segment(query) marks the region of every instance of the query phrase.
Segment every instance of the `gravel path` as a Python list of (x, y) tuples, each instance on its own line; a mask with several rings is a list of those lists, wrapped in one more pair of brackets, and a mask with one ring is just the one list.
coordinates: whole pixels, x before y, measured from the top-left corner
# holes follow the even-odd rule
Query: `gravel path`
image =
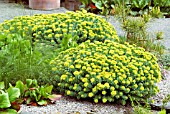
[[(73, 113), (79, 114), (78, 111), (82, 114), (108, 114), (115, 114), (115, 113), (119, 114), (123, 114), (125, 110), (127, 107), (120, 106), (120, 108), (116, 108), (118, 107), (110, 104), (95, 104), (90, 102), (84, 101), (77, 101), (77, 100), (65, 97), (62, 97), (61, 99), (56, 102), (57, 103), (53, 105), (49, 105), (46, 107), (31, 107), (23, 105), (22, 106), (21, 110), (23, 110), (24, 111), (20, 113), (23, 114), (64, 114), (68, 113), (71, 114), (75, 114)], [(45, 14), (52, 13), (66, 12), (67, 10), (64, 8), (60, 8), (55, 10), (47, 11), (34, 10), (26, 8), (26, 10), (23, 6), (12, 3), (7, 3), (3, 2), (6, 0), (0, 0), (0, 23), (1, 23), (5, 20), (11, 19), (16, 16), (27, 15), (31, 15), (45, 13)], [(162, 44), (166, 46), (166, 48), (170, 48), (170, 34), (169, 36), (170, 30), (170, 18), (166, 18), (168, 19), (155, 19), (151, 20), (148, 24), (147, 30), (150, 34), (154, 36), (156, 32), (161, 31), (164, 33), (163, 37)], [(170, 73), (166, 78), (159, 83), (157, 84), (160, 90), (160, 93), (153, 97), (153, 98), (156, 102), (157, 103), (163, 99), (165, 95), (167, 95), (170, 91), (170, 82), (169, 84), (170, 77)], [(112, 16), (109, 20), (115, 27), (119, 36), (121, 35), (125, 36), (125, 32), (121, 29), (119, 21), (117, 20), (113, 17)]]

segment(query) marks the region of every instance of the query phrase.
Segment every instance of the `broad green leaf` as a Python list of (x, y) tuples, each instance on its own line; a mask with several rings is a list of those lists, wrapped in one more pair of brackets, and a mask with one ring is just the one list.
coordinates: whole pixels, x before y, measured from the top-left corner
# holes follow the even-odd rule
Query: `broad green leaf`
[(32, 79), (32, 83), (36, 88), (38, 86), (37, 82), (38, 81), (34, 79), (33, 81)]
[(26, 84), (28, 88), (30, 88), (32, 84), (32, 79), (26, 79)]
[(37, 101), (38, 101), (38, 98), (36, 97), (38, 97), (35, 90), (33, 90), (31, 94), (32, 94), (34, 99)]
[(19, 99), (20, 93), (20, 92), (19, 88), (11, 87), (9, 87), (7, 91), (8, 91), (9, 97), (10, 102), (12, 102), (16, 100), (18, 97)]
[(20, 80), (16, 82), (16, 86), (14, 87), (19, 88), (21, 96), (22, 95), (24, 94), (25, 86), (22, 81), (20, 81)]
[(95, 3), (95, 5), (98, 9), (102, 9), (102, 2), (99, 2)]
[(5, 87), (4, 82), (0, 82), (0, 90), (4, 89)]
[(0, 114), (18, 114), (16, 110), (12, 109), (8, 109), (4, 112), (5, 111), (0, 111)]
[(53, 85), (52, 85), (45, 87), (45, 92), (48, 92), (46, 93), (51, 94), (53, 87)]
[(7, 108), (11, 106), (9, 98), (8, 93), (3, 92), (5, 91), (0, 90), (1, 91), (0, 98), (0, 108)]
[(18, 114), (16, 110), (12, 109), (8, 109), (6, 110), (7, 114)]
[(38, 102), (36, 102), (40, 105), (47, 105), (47, 101), (45, 100), (41, 100)]
[(45, 91), (44, 86), (41, 86), (39, 89), (40, 93), (42, 96), (43, 97), (45, 97)]

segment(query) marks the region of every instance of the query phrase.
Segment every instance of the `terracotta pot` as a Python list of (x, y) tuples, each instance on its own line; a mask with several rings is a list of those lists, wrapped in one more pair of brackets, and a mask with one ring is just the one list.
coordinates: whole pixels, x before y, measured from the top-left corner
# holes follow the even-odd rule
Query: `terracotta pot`
[(31, 9), (44, 10), (49, 10), (56, 9), (60, 7), (60, 0), (29, 0), (29, 6)]

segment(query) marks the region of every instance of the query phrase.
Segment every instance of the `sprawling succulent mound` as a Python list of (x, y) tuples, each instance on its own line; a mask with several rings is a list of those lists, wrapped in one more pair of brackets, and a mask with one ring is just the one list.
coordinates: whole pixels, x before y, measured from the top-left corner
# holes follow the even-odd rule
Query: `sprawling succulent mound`
[(148, 52), (145, 52), (143, 48), (139, 48), (128, 44), (129, 43), (121, 44), (117, 43), (106, 40), (104, 43), (96, 41), (94, 43), (90, 43), (90, 40), (83, 43), (76, 48), (71, 48), (67, 50), (60, 53), (55, 59), (51, 61), (51, 64), (55, 66), (51, 69), (55, 72), (56, 80), (57, 84), (60, 90), (67, 95), (72, 96), (79, 98), (89, 98), (93, 99), (96, 103), (100, 100), (105, 103), (106, 102), (120, 101), (123, 104), (125, 104), (127, 100), (135, 100), (140, 101), (145, 99), (153, 95), (157, 92), (158, 88), (154, 84), (160, 80), (161, 76), (160, 69), (156, 61), (155, 56)]
[(81, 13), (81, 11), (76, 12), (72, 12), (53, 14), (39, 14), (32, 16), (26, 16), (16, 17), (12, 20), (6, 21), (0, 25), (0, 30), (6, 33), (18, 33), (18, 32), (24, 35), (24, 36), (29, 35), (31, 34), (33, 37), (35, 42), (36, 41), (43, 42), (53, 44), (51, 45), (59, 44), (61, 43), (63, 38), (67, 37), (68, 34), (70, 38), (71, 36), (70, 42), (74, 40), (79, 44), (87, 40), (96, 41), (104, 41), (105, 39), (109, 39), (114, 41), (118, 41), (118, 37), (115, 30), (113, 26), (104, 19), (91, 13), (87, 13), (84, 9)]

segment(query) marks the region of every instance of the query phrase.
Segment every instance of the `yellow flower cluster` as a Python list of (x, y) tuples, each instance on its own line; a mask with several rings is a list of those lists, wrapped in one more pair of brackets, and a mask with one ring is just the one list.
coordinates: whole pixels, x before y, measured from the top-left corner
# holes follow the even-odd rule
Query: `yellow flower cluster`
[[(78, 47), (69, 49), (61, 53), (51, 62), (53, 66), (57, 69), (55, 73), (58, 85), (60, 89), (68, 95), (72, 96), (76, 96), (78, 98), (89, 98), (93, 99), (96, 104), (100, 99), (103, 103), (107, 102), (120, 101), (124, 104), (126, 103), (126, 100), (130, 99), (129, 96), (133, 98), (137, 97), (143, 99), (147, 98), (155, 94), (157, 90), (155, 83), (160, 81), (161, 77), (160, 69), (157, 63), (157, 59), (151, 53), (147, 52), (142, 48), (136, 47), (127, 43), (123, 44), (116, 43), (106, 39), (104, 43), (97, 41), (93, 43), (87, 41), (79, 45)], [(60, 86), (60, 83), (66, 84), (70, 86)], [(58, 69), (61, 69), (62, 72), (58, 72)], [(76, 82), (76, 87), (72, 88)], [(66, 92), (71, 91), (71, 95)]]
[(66, 34), (75, 37), (75, 36), (79, 39), (76, 39), (78, 44), (79, 44), (87, 40), (96, 41), (102, 41), (102, 42), (106, 39), (117, 41), (119, 40), (114, 27), (104, 19), (98, 16), (91, 13), (88, 13), (84, 11), (79, 11), (77, 12), (72, 12), (53, 14), (39, 14), (32, 16), (26, 16), (16, 17), (12, 20), (6, 21), (0, 25), (0, 30), (6, 33), (21, 33), (25, 35), (26, 36), (30, 35), (32, 36), (34, 40), (33, 41), (50, 43), (53, 45), (56, 44), (54, 45), (60, 46), (61, 41), (65, 36)]

